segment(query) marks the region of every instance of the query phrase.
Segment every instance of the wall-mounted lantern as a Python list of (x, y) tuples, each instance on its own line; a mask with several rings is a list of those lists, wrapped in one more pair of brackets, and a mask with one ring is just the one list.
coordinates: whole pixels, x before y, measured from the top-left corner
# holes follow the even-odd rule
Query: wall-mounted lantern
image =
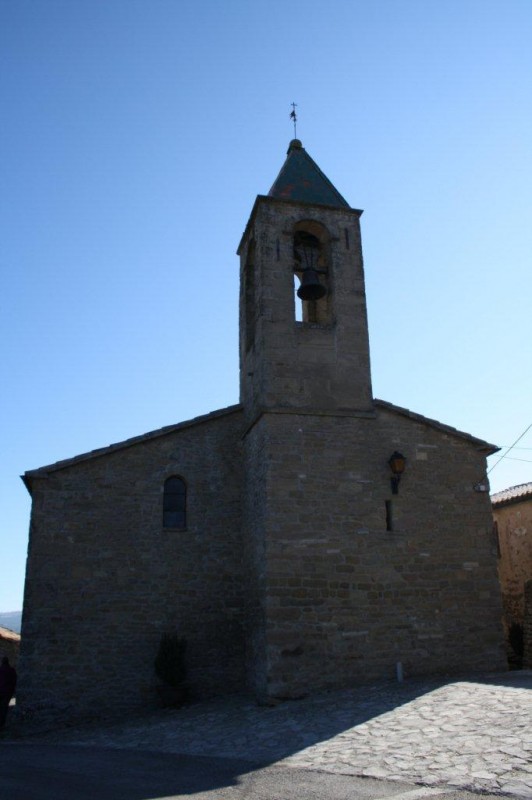
[(387, 462), (393, 474), (391, 481), (392, 494), (398, 494), (398, 489), (401, 476), (404, 471), (406, 463), (406, 459), (402, 454), (395, 450)]

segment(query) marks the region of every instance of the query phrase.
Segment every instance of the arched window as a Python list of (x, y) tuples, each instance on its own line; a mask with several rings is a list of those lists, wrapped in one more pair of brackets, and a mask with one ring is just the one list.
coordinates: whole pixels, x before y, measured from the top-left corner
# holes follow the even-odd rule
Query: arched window
[(186, 528), (186, 485), (183, 479), (176, 476), (167, 478), (164, 484), (163, 503), (163, 527), (168, 528), (177, 528), (182, 529)]

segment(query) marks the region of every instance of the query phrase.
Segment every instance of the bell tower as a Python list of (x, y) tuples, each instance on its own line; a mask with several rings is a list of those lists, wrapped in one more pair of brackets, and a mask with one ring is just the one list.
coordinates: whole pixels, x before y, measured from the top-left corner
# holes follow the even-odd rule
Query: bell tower
[(351, 208), (305, 150), (298, 139), (290, 142), (286, 160), (268, 195), (258, 195), (238, 250), (241, 260), (240, 329), (240, 394), (249, 422), (266, 411), (342, 414), (372, 412), (372, 400), (367, 317), (359, 218), (362, 212)]
[[(315, 608), (329, 608), (323, 597), (315, 598), (316, 605), (306, 607), (307, 580), (319, 578), (317, 586), (329, 586), (327, 569), (336, 570), (335, 554), (345, 547), (345, 531), (350, 529), (353, 506), (351, 495), (353, 478), (369, 455), (360, 443), (371, 434), (375, 420), (371, 388), (368, 331), (359, 219), (362, 212), (351, 208), (304, 149), (296, 138), (290, 144), (285, 162), (268, 195), (257, 197), (238, 251), (241, 258), (240, 333), (241, 400), (246, 420), (243, 445), (246, 481), (243, 515), (243, 539), (247, 581), (247, 673), (258, 697), (298, 694), (306, 680), (315, 681), (314, 668), (330, 656), (329, 645), (312, 644), (316, 636)], [(335, 501), (331, 509), (327, 498), (337, 493), (340, 485), (348, 498), (346, 514)], [(338, 591), (331, 583), (331, 597)]]

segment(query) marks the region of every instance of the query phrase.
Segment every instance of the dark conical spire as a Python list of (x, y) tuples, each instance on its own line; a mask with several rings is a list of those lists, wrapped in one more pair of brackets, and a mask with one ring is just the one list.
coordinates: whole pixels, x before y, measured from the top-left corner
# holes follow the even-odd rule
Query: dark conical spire
[(277, 178), (269, 191), (269, 196), (278, 199), (298, 201), (307, 203), (349, 208), (349, 205), (304, 149), (299, 139), (293, 139), (290, 143), (285, 162)]

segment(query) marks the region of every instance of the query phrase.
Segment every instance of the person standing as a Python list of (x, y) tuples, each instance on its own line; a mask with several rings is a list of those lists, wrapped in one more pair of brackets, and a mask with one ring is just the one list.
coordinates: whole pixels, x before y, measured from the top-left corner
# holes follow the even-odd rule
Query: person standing
[(0, 729), (4, 727), (8, 711), (9, 703), (15, 692), (17, 677), (16, 669), (10, 665), (8, 657), (3, 657), (0, 667)]

